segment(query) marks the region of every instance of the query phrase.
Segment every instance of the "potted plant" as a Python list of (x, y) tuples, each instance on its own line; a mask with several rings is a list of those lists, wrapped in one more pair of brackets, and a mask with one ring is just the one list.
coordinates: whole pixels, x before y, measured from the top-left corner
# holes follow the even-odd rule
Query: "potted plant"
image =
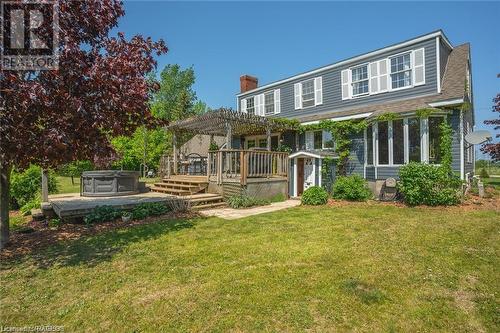
[(124, 212), (122, 215), (122, 221), (126, 223), (130, 221), (132, 218), (132, 213), (130, 212)]

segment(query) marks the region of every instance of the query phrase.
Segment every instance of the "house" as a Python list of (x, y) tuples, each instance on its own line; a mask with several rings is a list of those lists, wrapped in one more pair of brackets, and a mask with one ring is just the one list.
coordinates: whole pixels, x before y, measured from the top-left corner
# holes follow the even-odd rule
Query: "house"
[[(400, 167), (411, 161), (439, 164), (441, 160), (439, 124), (445, 119), (449, 120), (453, 129), (452, 158), (452, 168), (464, 180), (470, 178), (474, 170), (474, 149), (464, 141), (464, 137), (474, 127), (474, 116), (470, 50), (470, 44), (453, 46), (443, 32), (439, 30), (389, 46), (260, 86), (256, 77), (244, 74), (240, 79), (241, 92), (237, 96), (237, 107), (239, 112), (263, 117), (296, 119), (302, 124), (312, 124), (328, 119), (335, 121), (351, 119), (366, 119), (368, 126), (364, 132), (352, 136), (351, 151), (347, 173), (360, 175), (366, 179), (375, 193), (379, 193), (385, 180), (392, 177), (397, 179)], [(281, 145), (291, 148), (288, 176), (289, 196), (300, 196), (304, 190), (313, 185), (323, 186), (325, 182), (322, 161), (327, 157), (335, 158), (334, 143), (328, 131), (313, 131), (302, 133), (287, 131), (270, 133), (272, 149)], [(248, 150), (267, 147), (268, 142), (266, 134), (233, 136), (233, 147)], [(423, 118), (417, 111), (426, 109), (434, 111)], [(384, 120), (383, 114), (391, 114), (390, 120)]]

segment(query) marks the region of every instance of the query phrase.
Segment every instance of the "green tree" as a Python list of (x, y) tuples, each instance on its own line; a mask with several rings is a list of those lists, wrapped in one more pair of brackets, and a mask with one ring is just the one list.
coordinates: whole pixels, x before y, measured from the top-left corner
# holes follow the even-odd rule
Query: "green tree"
[(75, 185), (74, 181), (74, 177), (80, 177), (83, 172), (86, 171), (92, 170), (94, 167), (92, 162), (88, 160), (78, 160), (67, 164), (65, 164), (58, 168), (57, 173), (62, 176), (71, 177), (72, 185)]

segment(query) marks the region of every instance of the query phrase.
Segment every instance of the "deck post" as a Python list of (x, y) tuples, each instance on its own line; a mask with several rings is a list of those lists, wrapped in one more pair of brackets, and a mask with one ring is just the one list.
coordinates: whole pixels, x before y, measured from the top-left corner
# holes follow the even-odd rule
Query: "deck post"
[(271, 128), (269, 126), (266, 128), (267, 144), (267, 151), (271, 151)]
[(48, 202), (48, 176), (47, 171), (46, 169), (42, 169), (42, 202)]
[(173, 173), (174, 175), (177, 174), (178, 159), (177, 155), (178, 153), (177, 144), (177, 140), (176, 133), (174, 130), (172, 138), (173, 146), (173, 169), (174, 167)]
[(226, 149), (232, 149), (232, 128), (231, 124), (228, 123), (226, 126), (227, 133), (226, 134)]

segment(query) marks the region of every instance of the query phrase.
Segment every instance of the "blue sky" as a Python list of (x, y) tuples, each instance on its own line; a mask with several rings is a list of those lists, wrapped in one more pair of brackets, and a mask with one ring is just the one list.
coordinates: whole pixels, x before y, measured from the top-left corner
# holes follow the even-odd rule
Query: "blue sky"
[(125, 1), (126, 13), (116, 30), (125, 32), (127, 36), (137, 34), (165, 39), (170, 51), (159, 59), (159, 69), (170, 63), (177, 63), (184, 67), (193, 66), (196, 74), (195, 89), (199, 98), (212, 107), (236, 107), (235, 94), (239, 92), (239, 78), (243, 73), (258, 76), (260, 85), (424, 34), (441, 28), (454, 46), (470, 41), (472, 53), (473, 86), (475, 96), (476, 128), (485, 128), (483, 121), (494, 116), (491, 110), (493, 96), (500, 91), (500, 80), (495, 75), (500, 72), (500, 26), (498, 22), (500, 3), (489, 2), (283, 2), (169, 2)]

